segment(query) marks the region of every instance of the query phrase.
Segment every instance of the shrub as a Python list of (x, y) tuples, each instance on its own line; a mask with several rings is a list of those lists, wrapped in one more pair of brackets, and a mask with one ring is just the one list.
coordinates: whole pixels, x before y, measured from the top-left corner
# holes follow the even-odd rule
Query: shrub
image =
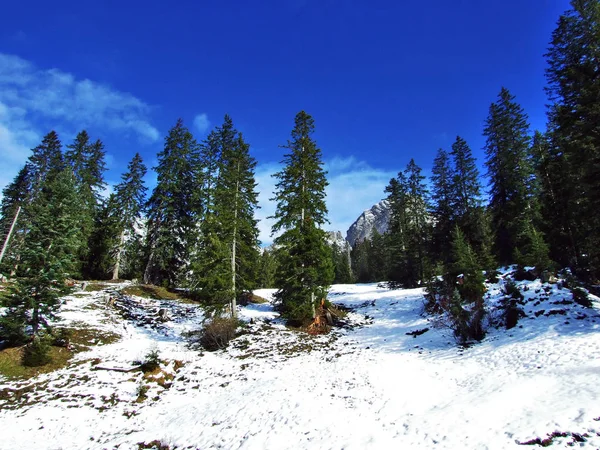
[(68, 348), (73, 334), (71, 330), (64, 328), (60, 328), (54, 333), (53, 338), (53, 346)]
[(160, 365), (160, 355), (158, 349), (154, 347), (148, 351), (148, 352), (145, 356), (144, 360), (141, 364), (141, 368), (144, 373), (153, 371), (157, 369)]
[(517, 302), (521, 302), (524, 298), (523, 294), (521, 292), (516, 284), (512, 281), (509, 281), (504, 284), (503, 289), (504, 292), (507, 297), (516, 300)]
[(49, 354), (50, 346), (47, 340), (36, 335), (35, 335), (32, 341), (24, 347), (22, 355), (22, 363), (24, 366), (35, 367), (42, 366), (49, 363), (51, 359)]
[(585, 289), (580, 287), (576, 287), (572, 289), (573, 300), (580, 305), (588, 308), (592, 307), (592, 302), (589, 296), (589, 292)]
[(206, 322), (201, 330), (200, 343), (207, 351), (215, 351), (221, 349), (226, 348), (228, 344), (235, 336), (239, 322), (234, 318), (214, 317)]
[(459, 343), (464, 344), (474, 340), (479, 341), (485, 337), (485, 331), (483, 325), (483, 319), (485, 315), (485, 311), (482, 300), (478, 301), (471, 304), (469, 308), (463, 307), (463, 299), (456, 289), (449, 304), (448, 314), (450, 321), (450, 326), (453, 330), (456, 338)]

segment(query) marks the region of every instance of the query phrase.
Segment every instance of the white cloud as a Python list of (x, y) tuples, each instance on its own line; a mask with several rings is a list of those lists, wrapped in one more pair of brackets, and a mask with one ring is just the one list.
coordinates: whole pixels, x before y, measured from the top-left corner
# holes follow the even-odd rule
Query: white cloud
[(40, 69), (30, 62), (17, 56), (0, 53), (0, 168), (0, 189), (10, 182), (29, 155), (29, 150), (40, 142), (42, 135), (53, 128), (59, 131), (63, 128), (79, 130), (90, 127), (135, 136), (142, 142), (155, 142), (160, 138), (159, 131), (149, 122), (150, 106), (128, 93), (118, 91), (108, 86), (86, 79), (76, 79), (74, 75), (55, 69)]
[[(372, 168), (365, 162), (352, 157), (344, 158), (336, 157), (325, 162), (325, 168), (328, 172), (327, 178), (330, 184), (326, 189), (329, 224), (326, 224), (324, 228), (328, 230), (341, 231), (344, 236), (348, 228), (361, 213), (385, 197), (384, 190), (390, 179), (395, 176), (396, 172)], [(263, 244), (270, 244), (273, 238), (269, 236), (273, 221), (266, 218), (275, 212), (276, 204), (269, 200), (273, 195), (276, 180), (270, 175), (282, 169), (280, 165), (271, 163), (258, 166), (256, 172), (259, 194), (259, 203), (261, 207), (258, 211), (260, 238)]]
[(208, 130), (210, 127), (210, 121), (209, 121), (206, 113), (202, 113), (195, 116), (193, 123), (197, 131), (201, 133), (201, 134), (205, 134)]

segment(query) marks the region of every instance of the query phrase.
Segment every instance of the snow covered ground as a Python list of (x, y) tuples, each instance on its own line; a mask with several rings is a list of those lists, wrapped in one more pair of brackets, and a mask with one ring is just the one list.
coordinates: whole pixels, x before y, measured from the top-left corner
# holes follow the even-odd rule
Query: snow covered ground
[[(330, 292), (330, 300), (354, 309), (348, 316), (350, 326), (326, 336), (310, 336), (284, 328), (270, 304), (253, 304), (240, 308), (240, 316), (249, 323), (249, 332), (237, 338), (227, 350), (211, 353), (190, 348), (184, 333), (198, 329), (203, 314), (192, 305), (135, 298), (128, 304), (132, 312), (124, 319), (115, 308), (107, 306), (106, 292), (81, 293), (68, 297), (62, 313), (63, 323), (109, 331), (122, 336), (118, 342), (95, 346), (75, 356), (70, 367), (23, 382), (0, 380), (0, 449), (73, 449), (138, 448), (138, 443), (158, 442), (171, 448), (276, 449), (384, 449), (399, 448), (488, 449), (522, 448), (521, 443), (557, 432), (567, 434), (554, 438), (552, 446), (600, 448), (600, 303), (587, 309), (570, 302), (571, 291), (537, 281), (518, 283), (525, 298), (525, 317), (512, 330), (492, 329), (483, 342), (464, 349), (457, 347), (450, 330), (434, 327), (422, 314), (423, 290), (388, 290), (372, 285), (335, 285)], [(166, 363), (154, 380), (139, 373), (92, 370), (96, 367), (128, 368), (154, 347)], [(161, 324), (147, 320), (161, 307), (171, 311), (172, 320)], [(500, 285), (491, 285), (488, 301), (492, 307), (501, 296)], [(259, 290), (255, 294), (270, 299), (272, 290)], [(430, 328), (416, 337), (405, 333)]]

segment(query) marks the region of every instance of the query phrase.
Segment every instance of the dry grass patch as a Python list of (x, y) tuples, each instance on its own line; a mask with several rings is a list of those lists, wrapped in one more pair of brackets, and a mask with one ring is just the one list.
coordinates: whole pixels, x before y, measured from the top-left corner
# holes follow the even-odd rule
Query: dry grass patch
[(106, 288), (107, 287), (105, 284), (97, 283), (90, 283), (86, 286), (85, 291), (86, 292), (93, 292), (102, 290)]
[(23, 347), (7, 348), (0, 352), (0, 375), (10, 378), (31, 378), (43, 373), (48, 373), (66, 367), (73, 354), (73, 353), (65, 348), (57, 347), (51, 347), (49, 353), (51, 360), (48, 364), (37, 367), (27, 367), (22, 365), (22, 353)]
[(163, 300), (178, 300), (182, 298), (179, 292), (174, 292), (163, 287), (151, 285), (133, 285), (123, 288), (121, 292), (126, 295), (136, 296), (146, 298), (156, 299)]
[(76, 351), (83, 351), (88, 350), (91, 346), (106, 345), (118, 342), (121, 338), (121, 336), (115, 333), (88, 327), (89, 328), (65, 328), (54, 330), (57, 332), (60, 330), (64, 329), (69, 336), (70, 345), (74, 346)]

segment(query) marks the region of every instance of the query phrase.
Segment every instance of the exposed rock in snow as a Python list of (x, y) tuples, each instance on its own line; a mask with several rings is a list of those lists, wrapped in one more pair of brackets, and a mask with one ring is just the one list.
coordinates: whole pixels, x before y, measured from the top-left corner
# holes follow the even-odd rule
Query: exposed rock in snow
[(353, 247), (355, 243), (370, 237), (375, 229), (381, 234), (387, 232), (390, 216), (390, 210), (387, 200), (382, 200), (369, 209), (364, 211), (350, 227), (347, 232), (346, 239)]
[(329, 244), (330, 245), (337, 244), (337, 246), (341, 249), (348, 249), (349, 251), (349, 245), (347, 241), (343, 236), (341, 232), (342, 231), (330, 231), (328, 232), (327, 233), (327, 240)]

